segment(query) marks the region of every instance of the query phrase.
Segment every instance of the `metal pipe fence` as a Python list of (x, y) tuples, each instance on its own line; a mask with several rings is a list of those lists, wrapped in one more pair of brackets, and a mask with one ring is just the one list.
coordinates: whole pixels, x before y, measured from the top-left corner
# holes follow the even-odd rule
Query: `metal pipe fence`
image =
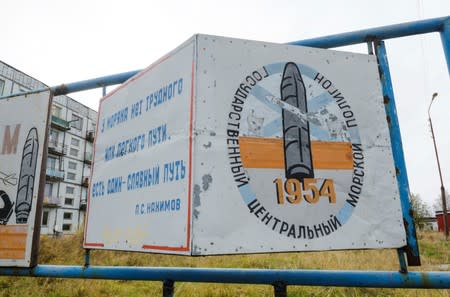
[[(101, 279), (163, 281), (163, 296), (172, 296), (174, 282), (199, 282), (274, 285), (275, 296), (286, 296), (286, 286), (293, 285), (316, 286), (333, 286), (387, 288), (450, 288), (450, 272), (408, 272), (406, 263), (403, 258), (404, 251), (408, 256), (408, 265), (418, 265), (419, 252), (408, 199), (409, 190), (398, 122), (390, 78), (386, 50), (382, 40), (435, 32), (440, 34), (449, 72), (450, 74), (450, 16), (444, 17), (350, 32), (288, 43), (289, 44), (325, 48), (329, 48), (350, 45), (360, 43), (368, 43), (370, 48), (374, 48), (378, 58), (385, 99), (387, 113), (390, 119), (390, 129), (393, 146), (395, 162), (398, 172), (398, 182), (402, 200), (403, 214), (406, 222), (408, 243), (407, 247), (399, 250), (399, 256), (401, 272), (383, 271), (341, 271), (317, 270), (238, 269), (188, 268), (148, 267), (123, 267), (89, 266), (89, 250), (86, 254), (85, 266), (39, 265), (33, 268), (0, 268), (0, 275), (17, 276)], [(123, 83), (141, 70), (136, 70), (52, 87), (50, 88), (54, 95), (61, 95)]]

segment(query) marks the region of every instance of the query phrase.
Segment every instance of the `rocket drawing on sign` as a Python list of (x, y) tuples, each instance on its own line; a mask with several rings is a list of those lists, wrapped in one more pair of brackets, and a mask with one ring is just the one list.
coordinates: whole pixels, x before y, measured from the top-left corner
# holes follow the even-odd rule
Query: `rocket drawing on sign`
[(32, 203), (35, 179), (35, 174), (38, 156), (38, 149), (39, 147), (38, 136), (36, 128), (31, 128), (28, 134), (24, 145), (18, 186), (15, 209), (16, 217), (16, 224), (26, 224), (28, 220), (28, 217), (32, 207)]
[[(282, 108), (283, 135), (284, 145), (285, 169), (286, 179), (293, 178), (300, 180), (307, 178), (313, 178), (314, 174), (312, 161), (310, 135), (309, 125), (308, 121), (301, 118), (287, 108)], [(299, 69), (295, 63), (290, 62), (285, 65), (280, 86), (281, 101), (294, 107), (304, 114), (308, 114), (307, 104), (306, 91)]]

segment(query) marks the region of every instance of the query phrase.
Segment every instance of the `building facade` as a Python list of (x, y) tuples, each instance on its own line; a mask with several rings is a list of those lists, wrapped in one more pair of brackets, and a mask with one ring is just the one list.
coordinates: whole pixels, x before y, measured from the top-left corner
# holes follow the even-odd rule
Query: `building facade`
[[(42, 220), (41, 234), (73, 234), (83, 227), (85, 212), (87, 204), (87, 195), (93, 155), (93, 144), (96, 128), (97, 112), (67, 96), (62, 95), (53, 98), (50, 130), (49, 131), (46, 179)], [(0, 60), (0, 96), (4, 96), (48, 87), (43, 83), (7, 64)]]

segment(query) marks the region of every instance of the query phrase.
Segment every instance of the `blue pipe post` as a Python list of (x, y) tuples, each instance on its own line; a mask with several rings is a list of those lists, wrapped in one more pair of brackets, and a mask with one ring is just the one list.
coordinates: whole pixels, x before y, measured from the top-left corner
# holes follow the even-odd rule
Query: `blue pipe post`
[[(48, 88), (38, 89), (23, 93), (19, 93), (6, 96), (1, 96), (0, 100), (3, 99), (21, 95), (26, 94), (33, 94), (50, 90), (54, 96), (62, 95), (66, 95), (70, 93), (89, 90), (98, 88), (102, 88), (106, 91), (106, 86), (121, 84), (141, 71), (140, 69), (132, 71), (110, 75), (76, 82), (55, 86)], [(105, 95), (105, 92), (102, 93)]]
[[(405, 257), (405, 253), (403, 249), (401, 248), (396, 250), (398, 251), (397, 252), (399, 261), (400, 269), (399, 271), (402, 273), (407, 273), (408, 271), (407, 263), (406, 262)], [(367, 42), (368, 50), (368, 54), (370, 55), (374, 55), (374, 43), (373, 41), (369, 41)]]
[[(409, 200), (409, 186), (400, 130), (393, 90), (386, 50), (384, 41), (377, 41), (375, 48), (376, 54), (378, 61), (383, 92), (385, 107), (389, 128), (392, 151), (394, 160), (397, 180), (404, 222), (406, 230), (407, 245), (406, 252), (409, 266), (420, 266), (420, 256), (415, 227), (412, 215), (411, 206)], [(401, 255), (399, 253), (400, 264), (403, 266)]]
[(75, 92), (88, 90), (113, 85), (119, 84), (124, 82), (139, 72), (141, 70), (134, 70), (136, 71), (131, 71), (102, 77), (76, 82), (68, 84), (63, 84), (59, 86), (52, 87), (51, 90), (54, 96), (63, 95)]
[(440, 33), (442, 43), (445, 57), (446, 58), (447, 66), (449, 74), (450, 76), (450, 18), (449, 18), (444, 21), (441, 32)]
[(314, 286), (355, 287), (390, 288), (423, 288), (450, 289), (450, 272), (413, 272), (403, 273), (391, 271), (344, 271), (322, 270), (290, 270), (268, 269), (229, 269), (207, 268), (179, 268), (157, 267), (134, 267), (112, 266), (88, 266), (39, 265), (33, 268), (0, 268), (0, 275), (66, 278), (125, 280), (163, 281), (168, 280), (186, 282), (223, 283), (246, 284), (258, 284), (271, 285), (282, 283), (287, 286), (291, 285)]

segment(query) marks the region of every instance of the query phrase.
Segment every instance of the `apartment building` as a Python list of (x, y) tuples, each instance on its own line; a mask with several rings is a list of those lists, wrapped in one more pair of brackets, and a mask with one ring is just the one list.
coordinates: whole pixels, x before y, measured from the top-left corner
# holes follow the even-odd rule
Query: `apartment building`
[[(51, 124), (49, 134), (45, 190), (41, 234), (69, 234), (74, 233), (83, 227), (85, 212), (87, 204), (87, 194), (93, 154), (93, 144), (96, 128), (97, 112), (67, 96), (54, 96), (51, 113)], [(0, 60), (0, 96), (4, 96), (48, 87), (43, 83), (7, 64)]]

